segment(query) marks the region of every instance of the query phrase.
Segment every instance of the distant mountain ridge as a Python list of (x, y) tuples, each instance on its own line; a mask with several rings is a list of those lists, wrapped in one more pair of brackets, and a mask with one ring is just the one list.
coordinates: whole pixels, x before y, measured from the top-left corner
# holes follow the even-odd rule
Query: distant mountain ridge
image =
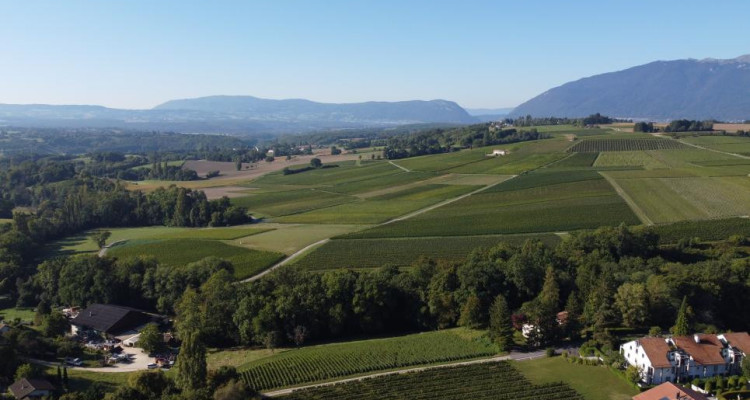
[(561, 117), (583, 117), (597, 112), (614, 117), (662, 120), (685, 118), (694, 119), (713, 119), (734, 121), (750, 119), (750, 55), (745, 55), (734, 59), (722, 60), (718, 59), (658, 61), (620, 71), (601, 74), (571, 82), (549, 90), (516, 107), (510, 115), (515, 117), (529, 115), (540, 117), (554, 116)]
[(342, 104), (320, 103), (302, 99), (272, 100), (248, 96), (211, 96), (192, 99), (172, 100), (148, 110), (127, 110), (85, 105), (24, 105), (0, 104), (0, 125), (80, 127), (119, 127), (137, 129), (171, 130), (193, 133), (295, 133), (326, 129), (355, 128), (428, 123), (468, 124), (478, 121), (456, 103), (447, 100), (352, 103)]

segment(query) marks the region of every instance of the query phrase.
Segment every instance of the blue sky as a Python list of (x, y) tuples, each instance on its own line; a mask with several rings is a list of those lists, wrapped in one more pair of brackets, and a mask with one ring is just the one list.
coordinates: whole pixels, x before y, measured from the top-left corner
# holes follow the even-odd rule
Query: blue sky
[(659, 60), (686, 58), (732, 58), (750, 52), (750, 32), (747, 21), (750, 10), (749, 1), (470, 1), (410, 0), (334, 1), (189, 1), (121, 0), (0, 1), (0, 103), (99, 104), (112, 107), (148, 108), (170, 99), (220, 94), (252, 95), (269, 98), (305, 98), (326, 102), (387, 101), (442, 98), (455, 101), (465, 107), (504, 107), (516, 105), (548, 89), (579, 78)]

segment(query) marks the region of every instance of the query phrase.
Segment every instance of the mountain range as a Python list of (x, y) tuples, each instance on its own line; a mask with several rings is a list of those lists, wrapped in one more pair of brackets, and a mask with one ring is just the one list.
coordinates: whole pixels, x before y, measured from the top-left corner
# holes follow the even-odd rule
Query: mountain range
[(191, 133), (231, 133), (235, 134), (270, 133), (294, 133), (330, 129), (373, 127), (428, 123), (465, 124), (478, 122), (456, 103), (447, 100), (355, 103), (342, 104), (320, 103), (302, 99), (272, 100), (248, 96), (212, 96), (190, 99), (172, 100), (148, 110), (129, 110), (83, 105), (22, 105), (0, 104), (0, 125), (55, 127), (116, 127), (151, 130), (170, 130)]
[(521, 116), (530, 115), (538, 117), (554, 116), (559, 117), (582, 117), (598, 112), (607, 116), (638, 119), (665, 120), (685, 118), (692, 119), (712, 119), (735, 121), (750, 119), (750, 54), (733, 59), (723, 60), (718, 59), (658, 61), (620, 71), (591, 76), (549, 90), (521, 104), (512, 111), (511, 116)]

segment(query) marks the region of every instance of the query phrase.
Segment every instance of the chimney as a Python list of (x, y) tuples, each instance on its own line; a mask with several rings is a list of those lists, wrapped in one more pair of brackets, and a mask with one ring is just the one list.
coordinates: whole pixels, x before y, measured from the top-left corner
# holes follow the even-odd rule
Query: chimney
[(694, 334), (694, 341), (699, 344), (700, 342), (700, 336), (698, 334)]
[(92, 317), (93, 314), (90, 310), (89, 315), (89, 317)]

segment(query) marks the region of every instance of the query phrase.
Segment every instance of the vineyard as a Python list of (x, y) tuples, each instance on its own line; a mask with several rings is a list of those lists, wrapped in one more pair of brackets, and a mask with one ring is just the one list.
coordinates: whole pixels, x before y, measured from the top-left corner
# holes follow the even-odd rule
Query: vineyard
[(553, 400), (578, 400), (584, 398), (565, 383), (550, 383), (539, 385), (533, 385), (517, 370), (508, 362), (491, 363), (441, 368), (418, 372), (383, 376), (336, 385), (300, 390), (282, 398), (289, 400), (315, 400), (358, 399), (362, 400), (377, 399), (408, 399), (413, 400), (430, 399), (454, 400), (475, 399), (502, 400), (506, 399)]
[(643, 138), (641, 139), (589, 139), (581, 141), (577, 143), (568, 149), (569, 152), (587, 153), (611, 151), (634, 151), (684, 149), (690, 147), (675, 140), (652, 138)]
[(497, 351), (487, 338), (476, 332), (458, 329), (417, 334), (394, 338), (380, 339), (307, 347), (286, 352), (246, 364), (238, 368), (244, 381), (255, 390), (263, 390), (326, 380), (339, 377), (397, 368), (441, 362), (448, 362), (495, 355)]
[(323, 270), (352, 267), (356, 268), (369, 267), (379, 267), (387, 265), (406, 266), (412, 265), (422, 256), (441, 260), (462, 261), (474, 250), (481, 247), (488, 248), (493, 247), (502, 242), (520, 246), (528, 239), (539, 239), (551, 247), (555, 246), (560, 240), (559, 235), (513, 235), (473, 236), (442, 238), (367, 239), (350, 240), (338, 239), (330, 241), (295, 263), (302, 268), (312, 270)]

